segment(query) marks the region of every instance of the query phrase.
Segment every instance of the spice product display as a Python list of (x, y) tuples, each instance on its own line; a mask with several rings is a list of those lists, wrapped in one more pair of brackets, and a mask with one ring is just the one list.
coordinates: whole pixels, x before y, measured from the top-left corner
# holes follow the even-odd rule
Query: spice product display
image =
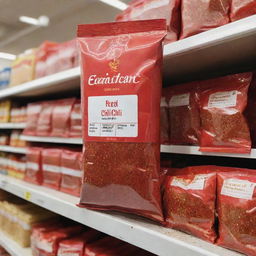
[(238, 251), (247, 255), (253, 256), (256, 255), (256, 231), (255, 227), (256, 219), (256, 181), (255, 172), (250, 174), (241, 170), (240, 172), (228, 173), (230, 172), (218, 173), (218, 207), (219, 229), (219, 238), (217, 242), (218, 245)]
[(169, 142), (169, 116), (168, 105), (165, 97), (163, 97), (161, 98), (160, 113), (160, 140), (161, 144), (168, 144)]
[(26, 141), (22, 140), (20, 136), (22, 135), (22, 132), (19, 130), (13, 130), (10, 135), (9, 142), (9, 144), (6, 144), (14, 147), (26, 147), (27, 143)]
[(0, 145), (9, 145), (9, 139), (10, 139), (8, 134), (3, 134), (5, 133), (1, 134), (0, 135)]
[(25, 123), (26, 121), (26, 106), (21, 106), (23, 107), (13, 107), (11, 108), (10, 117), (10, 122), (13, 123)]
[(61, 172), (62, 176), (61, 180), (60, 189), (61, 191), (77, 196), (81, 195), (80, 194), (80, 192), (82, 180), (82, 169), (81, 171), (82, 152), (76, 151), (67, 150), (63, 150), (61, 154)]
[(11, 103), (12, 102), (8, 100), (6, 101), (1, 101), (0, 104), (0, 121), (1, 123), (5, 123), (9, 122), (10, 118)]
[(231, 16), (230, 14), (231, 21), (235, 21), (252, 15), (256, 14), (256, 1), (254, 0), (232, 0), (231, 3)]
[(166, 88), (166, 97), (168, 102), (169, 110), (169, 121), (170, 143), (173, 144), (197, 145), (199, 143), (200, 129), (200, 118), (199, 109), (196, 97), (197, 81), (192, 83), (184, 84)]
[(42, 161), (42, 148), (38, 147), (29, 147), (27, 148), (26, 159), (26, 170), (24, 180), (28, 182), (33, 183), (40, 185), (42, 184), (43, 180)]
[(162, 41), (166, 33), (166, 25), (164, 20), (139, 21), (82, 25), (78, 25), (78, 41), (81, 52), (81, 65), (82, 75), (81, 79), (84, 146), (83, 164), (84, 174), (81, 196), (80, 205), (93, 209), (106, 210), (118, 210), (142, 215), (159, 221), (163, 221), (160, 192), (159, 174), (160, 162), (160, 147), (159, 143), (160, 125), (161, 70), (162, 60)]
[(116, 17), (116, 21), (129, 21), (136, 20), (159, 19), (166, 19), (167, 25), (167, 35), (165, 39), (165, 43), (176, 41), (178, 39), (180, 28), (180, 0), (138, 0), (136, 1), (132, 1), (128, 8)]
[(74, 104), (72, 108), (70, 119), (70, 126), (69, 137), (76, 137), (81, 138), (82, 136), (82, 123), (81, 106), (81, 101), (77, 99)]
[(11, 176), (20, 179), (24, 179), (26, 168), (26, 160), (24, 156), (17, 155), (13, 154), (9, 154), (8, 157), (7, 166), (6, 164), (6, 169), (8, 176)]
[(216, 233), (214, 229), (215, 217), (216, 181), (216, 173), (209, 173), (205, 174), (191, 174), (175, 176), (168, 176), (165, 186), (164, 199), (164, 203), (166, 218), (166, 225), (169, 227), (181, 230), (213, 243), (216, 238)]
[[(200, 151), (216, 152), (239, 153), (250, 153), (251, 147), (251, 142), (249, 128), (247, 122), (243, 113), (247, 104), (247, 93), (252, 77), (252, 73), (244, 73), (203, 81), (201, 85), (203, 89), (199, 91), (200, 111), (202, 125), (201, 130)], [(207, 86), (207, 88), (203, 88), (203, 86)]]
[(43, 181), (43, 186), (45, 186), (54, 189), (59, 190), (61, 181), (62, 174), (61, 173), (61, 166), (60, 168), (62, 149), (60, 148), (44, 148), (42, 151), (42, 161)]

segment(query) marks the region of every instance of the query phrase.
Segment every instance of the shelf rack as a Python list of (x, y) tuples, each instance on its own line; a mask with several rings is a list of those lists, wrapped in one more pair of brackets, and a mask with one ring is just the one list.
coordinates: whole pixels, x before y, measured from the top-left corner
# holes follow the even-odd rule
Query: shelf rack
[(30, 248), (23, 248), (2, 232), (0, 232), (0, 244), (4, 249), (12, 255), (10, 256), (32, 256), (32, 253)]
[[(27, 126), (26, 125), (25, 123), (0, 123), (0, 129), (23, 129)], [(1, 92), (0, 90), (0, 94), (1, 96)]]
[(26, 154), (27, 150), (26, 147), (16, 147), (10, 146), (0, 145), (0, 151), (4, 152), (13, 153), (22, 154)]
[(0, 188), (15, 195), (61, 215), (93, 228), (137, 246), (156, 254), (160, 256), (171, 256), (170, 252), (175, 252), (175, 256), (236, 256), (241, 255), (232, 251), (216, 246), (184, 233), (170, 229), (164, 228), (154, 223), (141, 218), (123, 214), (111, 213), (112, 214), (84, 209), (76, 206), (79, 202), (79, 198), (65, 194), (61, 192), (52, 190), (44, 187), (40, 187), (8, 176), (0, 175)]

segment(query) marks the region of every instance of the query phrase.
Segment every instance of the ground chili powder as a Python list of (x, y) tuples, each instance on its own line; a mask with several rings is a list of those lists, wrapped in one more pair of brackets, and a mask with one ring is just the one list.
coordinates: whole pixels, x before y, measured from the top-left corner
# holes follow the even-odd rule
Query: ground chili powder
[(256, 183), (256, 172), (251, 171), (251, 172), (240, 170), (242, 171), (232, 173), (228, 172), (222, 173), (218, 173), (218, 206), (219, 228), (219, 238), (217, 242), (218, 245), (252, 256), (256, 256)]
[(247, 93), (252, 77), (252, 73), (242, 73), (244, 74), (239, 74), (227, 76), (200, 82), (199, 96), (201, 123), (201, 131), (200, 150), (207, 152), (245, 153), (250, 153), (251, 147), (250, 131), (244, 113), (247, 103)]
[(81, 52), (82, 72), (81, 88), (82, 94), (83, 131), (84, 147), (83, 162), (84, 176), (80, 204), (91, 209), (108, 210), (117, 210), (139, 214), (159, 221), (163, 220), (160, 191), (159, 173), (160, 165), (160, 110), (161, 86), (162, 41), (166, 33), (166, 25), (164, 20), (148, 20), (146, 21), (139, 21), (84, 25), (78, 25), (78, 40)]

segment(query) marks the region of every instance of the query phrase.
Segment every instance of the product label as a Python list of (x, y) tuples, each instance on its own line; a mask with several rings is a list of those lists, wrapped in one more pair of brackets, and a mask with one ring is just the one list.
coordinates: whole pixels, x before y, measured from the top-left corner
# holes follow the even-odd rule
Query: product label
[(170, 100), (169, 101), (169, 107), (171, 107), (184, 106), (189, 105), (190, 93), (184, 93), (186, 94), (181, 94), (172, 96)]
[(46, 171), (56, 173), (60, 173), (60, 167), (58, 166), (53, 165), (43, 164), (43, 170)]
[(26, 163), (27, 169), (37, 170), (35, 171), (39, 170), (39, 164), (37, 163), (32, 162), (28, 162)]
[(192, 181), (176, 177), (174, 177), (172, 181), (171, 186), (174, 186), (179, 187), (185, 190), (203, 190), (204, 188), (205, 183), (205, 179), (206, 179), (208, 175), (196, 175)]
[(138, 137), (138, 99), (137, 95), (118, 95), (116, 96), (104, 96), (88, 97), (88, 136), (109, 137)]
[(52, 242), (48, 242), (47, 240), (40, 239), (42, 240), (37, 241), (36, 243), (36, 247), (46, 252), (51, 253), (53, 252), (53, 244)]
[(254, 190), (256, 186), (256, 183), (251, 182), (246, 180), (234, 179), (228, 179), (224, 181), (221, 192), (221, 195), (224, 195), (236, 198), (251, 200), (253, 196)]
[(71, 253), (70, 248), (68, 252), (67, 249), (65, 249), (59, 248), (58, 252), (58, 256), (80, 256), (80, 252), (72, 252)]
[(82, 177), (82, 171), (78, 170), (76, 170), (64, 167), (61, 167), (61, 173), (64, 174), (77, 177)]
[(219, 108), (232, 107), (236, 106), (237, 102), (237, 91), (235, 90), (231, 91), (221, 92), (214, 93), (209, 96), (208, 107), (209, 108)]

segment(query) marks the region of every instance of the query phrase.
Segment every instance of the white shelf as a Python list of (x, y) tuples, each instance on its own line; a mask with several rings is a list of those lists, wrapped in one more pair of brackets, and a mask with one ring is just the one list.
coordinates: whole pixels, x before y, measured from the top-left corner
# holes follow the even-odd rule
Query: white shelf
[[(26, 125), (25, 123), (0, 123), (0, 129), (23, 129), (27, 126)], [(0, 90), (0, 94), (1, 96), (1, 92)]]
[(27, 150), (27, 148), (25, 147), (16, 147), (10, 146), (0, 145), (0, 151), (5, 152), (13, 153), (22, 154), (26, 154)]
[(80, 67), (74, 68), (41, 78), (19, 85), (1, 90), (0, 91), (0, 99), (12, 96), (20, 96), (24, 97), (31, 96), (39, 96), (51, 93), (57, 93), (61, 92), (75, 89), (79, 89), (80, 85)]
[(241, 255), (232, 251), (224, 249), (191, 236), (175, 230), (164, 228), (156, 224), (141, 218), (131, 215), (112, 213), (104, 213), (77, 207), (76, 205), (79, 201), (78, 198), (56, 191), (43, 187), (38, 186), (21, 181), (8, 176), (0, 175), (0, 188), (11, 193), (59, 214), (93, 228), (137, 246), (161, 256), (236, 256)]
[(199, 147), (197, 146), (193, 146), (173, 145), (161, 145), (161, 152), (164, 153), (183, 154), (192, 155), (209, 156), (228, 157), (237, 158), (256, 159), (256, 149), (252, 149), (250, 154), (236, 154), (230, 153), (204, 152), (199, 151)]
[(32, 253), (30, 248), (23, 248), (18, 244), (14, 241), (8, 237), (2, 232), (0, 232), (0, 244), (7, 252), (13, 256), (32, 256)]
[(70, 144), (75, 144), (82, 145), (82, 143), (83, 143), (81, 138), (68, 138), (54, 137), (50, 137), (32, 136), (23, 135), (19, 137), (23, 140), (31, 142), (38, 142), (53, 143)]

